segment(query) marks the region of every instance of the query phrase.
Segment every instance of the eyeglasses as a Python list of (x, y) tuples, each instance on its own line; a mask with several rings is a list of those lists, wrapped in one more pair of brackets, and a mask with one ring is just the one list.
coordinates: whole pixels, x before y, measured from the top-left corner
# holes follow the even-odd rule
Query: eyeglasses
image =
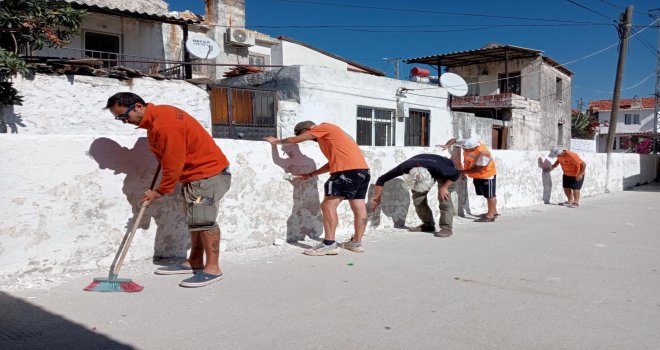
[(128, 114), (134, 109), (135, 105), (136, 104), (130, 104), (127, 109), (123, 114), (116, 116), (115, 115), (115, 120), (125, 120), (129, 118)]

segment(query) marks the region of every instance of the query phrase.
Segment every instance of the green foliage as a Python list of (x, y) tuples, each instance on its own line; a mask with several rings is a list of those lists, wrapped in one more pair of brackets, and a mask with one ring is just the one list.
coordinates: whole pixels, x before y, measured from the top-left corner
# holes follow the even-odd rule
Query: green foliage
[(572, 138), (583, 139), (593, 139), (594, 135), (597, 130), (599, 123), (596, 119), (591, 117), (584, 111), (580, 111), (579, 113), (572, 115), (571, 130)]
[(18, 74), (25, 75), (31, 72), (29, 66), (15, 53), (25, 46), (33, 50), (38, 50), (45, 46), (52, 47), (59, 47), (68, 44), (71, 37), (78, 33), (80, 24), (86, 12), (74, 9), (71, 5), (64, 2), (48, 0), (0, 0), (0, 107), (22, 103), (22, 99), (9, 80)]

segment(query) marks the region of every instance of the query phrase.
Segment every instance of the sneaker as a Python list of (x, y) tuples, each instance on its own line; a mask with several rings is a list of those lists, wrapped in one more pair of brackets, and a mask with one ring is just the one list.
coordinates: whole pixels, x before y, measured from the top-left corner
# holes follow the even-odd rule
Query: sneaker
[(444, 228), (440, 228), (442, 229), (438, 232), (435, 232), (434, 235), (436, 237), (444, 238), (449, 237), (453, 235), (453, 233), (452, 229)]
[(338, 246), (344, 249), (346, 249), (356, 253), (361, 253), (365, 251), (363, 247), (361, 242), (354, 242), (353, 243), (352, 238), (347, 241), (339, 244)]
[(421, 225), (416, 227), (410, 228), (409, 229), (410, 232), (435, 232), (435, 227), (433, 226)]
[(187, 274), (192, 274), (203, 269), (194, 269), (188, 266), (181, 264), (172, 265), (168, 266), (160, 267), (153, 272), (158, 275), (166, 275)]
[(311, 256), (337, 255), (339, 254), (337, 247), (337, 243), (336, 242), (330, 245), (326, 245), (322, 242), (312, 248), (304, 251), (303, 254)]
[(207, 273), (201, 271), (196, 273), (191, 277), (180, 282), (180, 287), (185, 287), (192, 288), (205, 286), (216, 282), (222, 280), (224, 274), (215, 275)]

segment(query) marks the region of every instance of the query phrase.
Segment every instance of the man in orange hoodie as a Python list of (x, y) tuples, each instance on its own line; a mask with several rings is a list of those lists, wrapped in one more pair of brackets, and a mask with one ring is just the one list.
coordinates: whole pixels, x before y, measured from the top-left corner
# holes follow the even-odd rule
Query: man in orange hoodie
[(221, 236), (220, 229), (216, 221), (219, 209), (218, 202), (230, 188), (231, 176), (228, 170), (229, 162), (214, 140), (198, 121), (181, 109), (172, 106), (147, 103), (138, 95), (128, 92), (120, 92), (108, 98), (106, 107), (114, 116), (116, 120), (147, 130), (147, 137), (150, 150), (155, 154), (162, 167), (162, 177), (158, 188), (146, 191), (140, 201), (140, 205), (147, 206), (153, 201), (173, 192), (178, 181), (183, 183), (182, 191), (186, 213), (186, 223), (191, 234), (191, 253), (187, 261), (176, 265), (159, 268), (154, 272), (161, 275), (184, 274), (193, 274), (193, 276), (182, 281), (180, 287), (202, 287), (221, 280), (223, 275), (219, 265), (220, 253), (219, 243)]

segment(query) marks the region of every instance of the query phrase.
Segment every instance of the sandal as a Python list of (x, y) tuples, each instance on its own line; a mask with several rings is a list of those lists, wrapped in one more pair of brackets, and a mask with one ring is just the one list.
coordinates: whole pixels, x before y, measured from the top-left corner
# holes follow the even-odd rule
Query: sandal
[[(496, 218), (500, 217), (501, 214), (498, 213), (494, 215), (494, 218)], [(479, 217), (486, 217), (487, 214), (485, 212), (484, 214), (480, 214)]]
[(479, 218), (474, 220), (476, 222), (494, 222), (495, 220), (495, 218), (490, 218), (483, 216)]
[(558, 205), (563, 206), (569, 206), (573, 203), (566, 201), (565, 202), (559, 203), (558, 204)]

